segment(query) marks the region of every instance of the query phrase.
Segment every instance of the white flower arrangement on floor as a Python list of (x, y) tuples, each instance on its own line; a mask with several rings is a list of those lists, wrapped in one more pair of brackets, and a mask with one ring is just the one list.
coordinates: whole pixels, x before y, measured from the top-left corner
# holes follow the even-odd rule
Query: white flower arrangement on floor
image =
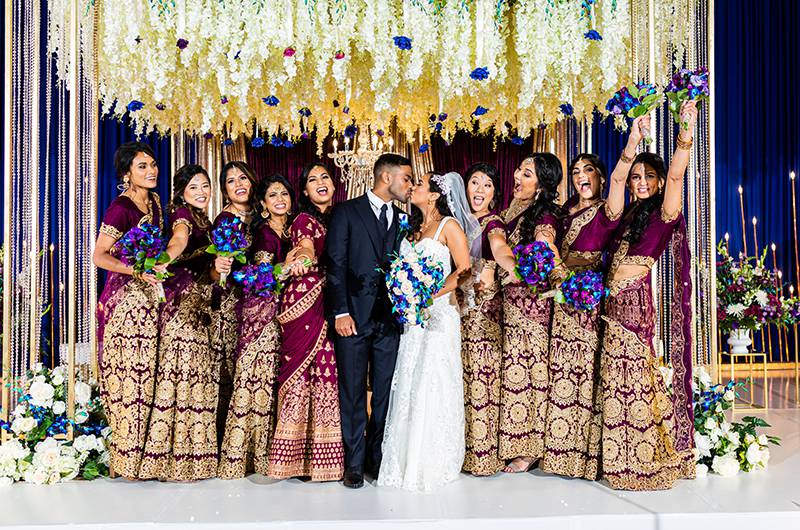
[[(0, 485), (8, 485), (21, 480), (37, 484), (52, 484), (71, 480), (79, 476), (88, 480), (108, 475), (109, 467), (108, 439), (110, 432), (103, 410), (97, 386), (77, 379), (75, 385), (75, 420), (69, 420), (66, 415), (68, 394), (66, 370), (63, 366), (51, 370), (38, 363), (26, 375), (15, 390), (20, 396), (17, 406), (12, 413), (10, 422), (0, 422), (0, 428), (11, 433), (14, 437), (0, 445)], [(74, 430), (74, 440), (68, 441), (61, 436), (66, 433), (71, 424)]]
[(779, 445), (780, 438), (757, 432), (758, 428), (771, 426), (761, 418), (750, 416), (744, 416), (740, 422), (728, 422), (725, 412), (730, 409), (737, 394), (737, 388), (742, 388), (744, 384), (731, 381), (725, 385), (713, 385), (709, 374), (701, 367), (694, 375), (694, 411), (695, 435), (694, 433), (697, 477), (705, 477), (709, 471), (725, 476), (734, 476), (740, 471), (748, 472), (766, 468), (770, 457), (769, 444)]

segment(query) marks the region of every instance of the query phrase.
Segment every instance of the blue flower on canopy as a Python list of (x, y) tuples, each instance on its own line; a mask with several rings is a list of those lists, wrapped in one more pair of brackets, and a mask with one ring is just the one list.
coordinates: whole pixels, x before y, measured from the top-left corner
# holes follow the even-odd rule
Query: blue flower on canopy
[(478, 105), (473, 113), (474, 116), (481, 116), (486, 114), (489, 110), (490, 109)]
[(427, 152), (429, 149), (429, 144), (427, 143), (423, 143), (425, 144), (420, 145), (419, 149), (419, 153), (421, 154)]
[(566, 116), (573, 116), (574, 114), (574, 110), (572, 105), (568, 103), (565, 103), (560, 105), (560, 109), (562, 113)]
[(277, 106), (280, 102), (278, 98), (273, 95), (269, 96), (261, 99), (266, 104), (270, 106)]
[(480, 81), (485, 80), (489, 77), (489, 71), (487, 67), (477, 67), (469, 74), (472, 79)]
[(511, 139), (512, 144), (517, 145), (522, 145), (524, 143), (524, 139), (518, 135), (514, 135)]
[(252, 147), (256, 148), (260, 148), (261, 147), (265, 144), (265, 140), (261, 137), (257, 137), (252, 139), (251, 143)]
[(129, 112), (135, 112), (142, 109), (144, 107), (144, 103), (140, 101), (136, 100), (132, 100), (126, 107)]
[(602, 36), (595, 30), (590, 30), (584, 34), (584, 37), (589, 40), (600, 41), (602, 40)]
[(393, 36), (394, 43), (396, 47), (402, 50), (410, 50), (412, 47), (412, 39), (405, 36)]

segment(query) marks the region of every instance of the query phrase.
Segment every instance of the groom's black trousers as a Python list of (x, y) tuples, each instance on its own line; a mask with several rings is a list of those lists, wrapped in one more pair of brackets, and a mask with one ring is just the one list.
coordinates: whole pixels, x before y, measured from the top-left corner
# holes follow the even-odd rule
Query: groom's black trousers
[[(399, 345), (400, 333), (392, 315), (373, 315), (373, 319), (357, 327), (357, 334), (349, 337), (335, 336), (335, 350), (337, 359), (342, 431), (345, 450), (345, 462), (348, 469), (353, 468), (363, 471), (365, 465), (379, 466), (382, 458), (381, 446), (387, 414), (391, 386)], [(372, 391), (371, 416), (367, 421), (367, 394), (365, 382), (368, 376)]]

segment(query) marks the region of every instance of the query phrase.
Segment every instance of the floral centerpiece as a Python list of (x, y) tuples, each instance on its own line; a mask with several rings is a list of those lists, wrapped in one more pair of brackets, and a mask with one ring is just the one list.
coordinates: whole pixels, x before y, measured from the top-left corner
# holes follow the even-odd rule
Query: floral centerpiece
[(730, 334), (729, 342), (734, 348), (734, 353), (743, 353), (738, 344), (734, 344), (730, 341), (746, 341), (745, 348), (749, 343), (749, 337), (745, 338), (749, 331), (756, 330), (767, 324), (780, 322), (783, 317), (783, 304), (777, 293), (774, 273), (764, 266), (766, 251), (759, 258), (745, 257), (735, 260), (729, 255), (727, 247), (722, 242), (718, 246), (717, 279), (717, 318), (720, 330)]
[[(79, 476), (88, 480), (109, 474), (109, 457), (107, 443), (110, 432), (103, 410), (97, 386), (77, 379), (75, 385), (75, 420), (67, 419), (67, 400), (68, 396), (66, 370), (63, 366), (51, 370), (39, 363), (26, 373), (15, 392), (19, 395), (18, 404), (12, 412), (10, 422), (0, 422), (0, 428), (10, 433), (14, 437), (0, 445), (0, 484), (8, 484), (22, 480), (39, 484), (49, 484), (68, 481)], [(72, 425), (75, 439), (67, 441), (64, 436)]]
[(743, 417), (741, 422), (729, 422), (724, 412), (730, 409), (737, 394), (737, 390), (743, 388), (744, 384), (731, 381), (724, 385), (712, 384), (711, 377), (701, 366), (694, 376), (694, 414), (696, 463), (697, 477), (705, 476), (710, 470), (724, 476), (735, 476), (740, 470), (746, 472), (766, 468), (770, 457), (769, 444), (779, 445), (780, 438), (757, 432), (759, 428), (771, 426), (761, 418), (749, 416)]

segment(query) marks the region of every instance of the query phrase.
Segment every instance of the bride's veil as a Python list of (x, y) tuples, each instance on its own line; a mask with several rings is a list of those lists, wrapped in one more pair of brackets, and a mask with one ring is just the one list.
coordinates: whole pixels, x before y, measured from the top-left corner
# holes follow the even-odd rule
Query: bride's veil
[(458, 172), (449, 172), (441, 177), (447, 185), (446, 195), (448, 206), (454, 216), (459, 223), (466, 234), (471, 255), (474, 259), (480, 257), (481, 247), (481, 231), (480, 224), (471, 212), (468, 202), (462, 177)]

